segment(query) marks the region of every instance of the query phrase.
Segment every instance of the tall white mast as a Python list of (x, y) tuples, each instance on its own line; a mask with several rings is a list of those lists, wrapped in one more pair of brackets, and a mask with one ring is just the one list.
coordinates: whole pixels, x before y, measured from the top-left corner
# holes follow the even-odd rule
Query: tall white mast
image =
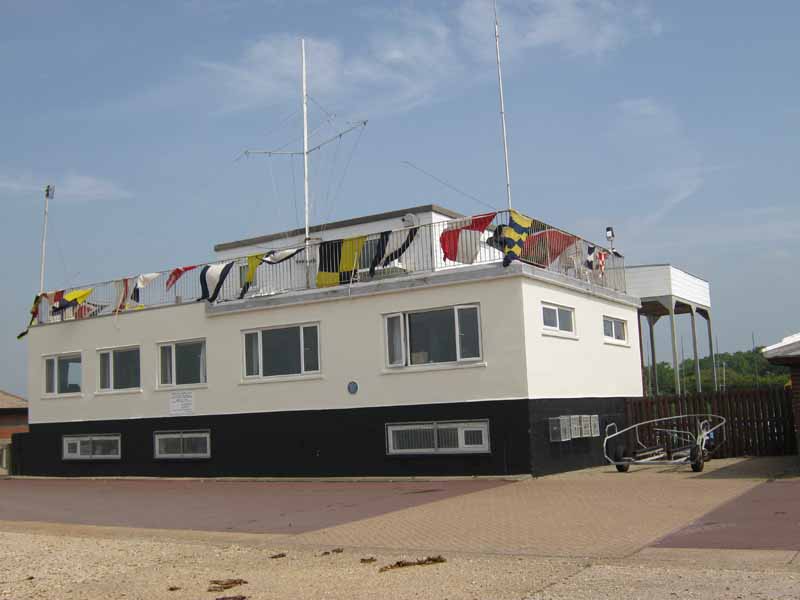
[(45, 189), (45, 198), (43, 224), (43, 228), (41, 246), (40, 279), (40, 286), (39, 290), (40, 296), (44, 291), (45, 266), (46, 248), (46, 243), (47, 227), (49, 207), (49, 199), (54, 197), (55, 185), (47, 185)]
[(306, 65), (305, 40), (301, 38), (302, 88), (303, 133), (303, 153), (304, 175), (304, 212), (305, 234), (305, 247), (306, 273), (310, 288), (310, 276), (309, 243), (310, 238), (309, 231), (309, 183), (308, 160), (309, 149), (308, 148), (308, 103), (307, 80)]
[(505, 166), (507, 201), (509, 211), (512, 207), (511, 191), (507, 136), (504, 103), (504, 98), (501, 67), (499, 35), (499, 24), (497, 14), (496, 0), (494, 0), (493, 6), (494, 10), (495, 24), (496, 57), (499, 89), (500, 109)]

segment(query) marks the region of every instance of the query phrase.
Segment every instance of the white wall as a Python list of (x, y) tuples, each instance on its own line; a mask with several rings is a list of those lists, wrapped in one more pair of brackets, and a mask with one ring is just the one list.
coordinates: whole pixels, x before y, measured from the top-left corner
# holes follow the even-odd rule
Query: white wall
[[(519, 320), (508, 316), (521, 313), (521, 278), (505, 278), (336, 300), (209, 316), (201, 302), (120, 314), (118, 318), (102, 317), (33, 328), (28, 336), (30, 423), (168, 416), (169, 392), (156, 390), (157, 364), (157, 342), (205, 337), (207, 341), (207, 385), (194, 390), (195, 414), (240, 413), (499, 399), (525, 398), (527, 393), (523, 333)], [(401, 372), (385, 369), (383, 313), (438, 307), (466, 303), (480, 303), (483, 361), (479, 366), (439, 368), (407, 368)], [(242, 374), (242, 329), (303, 323), (320, 322), (321, 375), (309, 378), (244, 384)], [(142, 392), (97, 394), (98, 348), (137, 344), (141, 346)], [(83, 391), (81, 397), (43, 398), (43, 354), (82, 351)], [(352, 379), (361, 387), (357, 395), (350, 395), (345, 388)]]
[(626, 275), (627, 291), (630, 295), (641, 298), (673, 295), (693, 303), (710, 308), (711, 304), (709, 282), (670, 265), (646, 265), (625, 268)]
[[(643, 392), (640, 360), (638, 311), (635, 307), (538, 281), (524, 280), (523, 292), (528, 392), (528, 398), (558, 398), (640, 396)], [(575, 309), (575, 336), (556, 336), (543, 329), (542, 305), (543, 301)], [(605, 338), (603, 330), (603, 315), (627, 321), (627, 343), (623, 345)]]
[(670, 267), (670, 276), (673, 294), (688, 301), (710, 308), (711, 304), (709, 283), (695, 276), (674, 267)]

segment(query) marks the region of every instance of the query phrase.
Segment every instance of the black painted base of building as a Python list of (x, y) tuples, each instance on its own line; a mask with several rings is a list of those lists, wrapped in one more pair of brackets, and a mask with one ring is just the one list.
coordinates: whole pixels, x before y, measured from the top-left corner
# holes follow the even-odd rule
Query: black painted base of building
[[(32, 424), (28, 433), (13, 435), (13, 474), (45, 476), (163, 476), (175, 477), (256, 476), (393, 476), (549, 474), (603, 464), (602, 436), (550, 443), (548, 417), (572, 414), (599, 414), (601, 433), (609, 421), (624, 427), (624, 399), (586, 398), (489, 401), (333, 410), (302, 411), (41, 424)], [(425, 421), (451, 421), (489, 419), (491, 452), (480, 454), (387, 455), (385, 423)], [(211, 431), (211, 459), (167, 460), (154, 458), (154, 431), (201, 429)], [(62, 435), (121, 434), (121, 460), (62, 460)]]

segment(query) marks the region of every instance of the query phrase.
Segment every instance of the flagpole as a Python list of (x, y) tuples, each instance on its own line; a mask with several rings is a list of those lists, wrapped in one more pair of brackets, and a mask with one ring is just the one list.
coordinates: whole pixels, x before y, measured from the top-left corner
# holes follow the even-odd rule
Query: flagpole
[(55, 185), (47, 185), (45, 189), (45, 197), (42, 238), (41, 245), (40, 280), (39, 294), (44, 294), (45, 265), (46, 251), (46, 243), (47, 227), (49, 207), (49, 199), (54, 198)]
[(500, 107), (500, 114), (501, 118), (506, 180), (506, 190), (508, 209), (511, 210), (512, 206), (510, 176), (508, 150), (503, 88), (500, 56), (499, 27), (496, 0), (493, 3), (495, 22), (496, 56), (498, 79)]
[(305, 247), (306, 271), (307, 287), (311, 287), (310, 259), (309, 254), (309, 199), (308, 148), (308, 100), (307, 83), (306, 62), (305, 39), (301, 39), (302, 92), (303, 130), (303, 152), (304, 174), (304, 211), (305, 233)]

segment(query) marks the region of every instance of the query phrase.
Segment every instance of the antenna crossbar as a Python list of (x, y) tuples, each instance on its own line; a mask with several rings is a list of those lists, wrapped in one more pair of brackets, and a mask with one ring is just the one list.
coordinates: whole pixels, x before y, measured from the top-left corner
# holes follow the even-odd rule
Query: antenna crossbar
[(289, 152), (291, 151), (269, 150), (245, 150), (242, 154), (246, 157), (253, 155), (278, 156), (282, 155), (287, 156), (302, 156), (307, 153), (309, 154), (331, 143), (340, 139), (347, 134), (355, 130), (367, 126), (367, 120), (363, 120), (340, 132), (313, 147), (308, 149), (307, 152), (299, 151)]

